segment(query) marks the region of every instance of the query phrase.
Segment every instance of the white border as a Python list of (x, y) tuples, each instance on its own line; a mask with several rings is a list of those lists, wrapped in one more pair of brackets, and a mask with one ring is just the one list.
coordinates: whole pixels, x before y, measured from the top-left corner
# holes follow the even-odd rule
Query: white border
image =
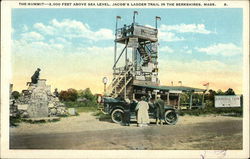
[[(18, 5), (18, 1), (2, 1), (1, 20), (1, 90), (1, 158), (146, 158), (201, 158), (200, 154), (204, 154), (204, 150), (195, 151), (185, 150), (129, 150), (9, 150), (9, 99), (9, 83), (11, 76), (10, 58), (11, 30), (11, 8), (20, 8)], [(210, 7), (213, 8), (223, 8), (224, 3), (228, 3), (228, 8), (243, 8), (243, 14), (244, 18), (243, 23), (243, 37), (244, 67), (243, 82), (244, 84), (243, 89), (244, 98), (243, 131), (243, 150), (227, 150), (225, 158), (249, 158), (249, 2), (247, 1), (205, 1), (210, 3), (216, 3), (216, 7)], [(176, 8), (208, 8), (206, 7), (173, 7)], [(189, 1), (171, 1), (173, 3), (179, 2), (184, 3), (192, 3)], [(22, 8), (35, 8), (35, 6), (23, 6)], [(151, 1), (155, 3), (168, 2), (170, 1)], [(159, 8), (174, 8), (172, 7), (156, 7)], [(87, 3), (92, 1), (78, 1)], [(49, 7), (52, 8), (65, 8), (60, 6), (61, 7)], [(22, 2), (35, 2), (33, 1), (19, 1)], [(204, 1), (191, 1), (197, 3)], [(74, 1), (61, 1), (64, 2), (76, 2)], [(155, 7), (142, 7), (145, 8), (157, 8)], [(212, 153), (216, 151), (207, 151), (206, 152)], [(109, 4), (115, 1), (112, 1), (107, 1)], [(94, 8), (105, 8), (103, 7), (91, 7)], [(48, 1), (53, 3), (59, 1)], [(141, 8), (135, 6), (130, 8)], [(111, 8), (121, 8), (119, 7), (108, 7)], [(135, 1), (139, 3), (144, 1)], [(46, 6), (38, 8), (47, 8)], [(129, 3), (133, 1), (125, 1)], [(102, 1), (94, 1), (97, 2), (104, 2)], [(116, 1), (117, 2), (125, 2), (123, 1)], [(79, 6), (74, 8), (80, 8)], [(145, 1), (146, 3), (150, 1)]]

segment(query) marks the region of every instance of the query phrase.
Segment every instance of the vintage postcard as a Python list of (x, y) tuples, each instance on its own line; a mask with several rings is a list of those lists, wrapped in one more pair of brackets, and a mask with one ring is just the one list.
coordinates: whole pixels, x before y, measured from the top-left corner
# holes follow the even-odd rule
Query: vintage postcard
[(249, 1), (238, 1), (51, 1), (44, 1), (2, 1), (1, 22), (1, 158), (195, 158), (199, 159), (222, 158), (249, 158)]

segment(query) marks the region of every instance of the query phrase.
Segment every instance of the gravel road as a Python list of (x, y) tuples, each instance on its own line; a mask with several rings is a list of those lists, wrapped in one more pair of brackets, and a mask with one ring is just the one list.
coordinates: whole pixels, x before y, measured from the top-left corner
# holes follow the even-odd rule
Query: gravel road
[(78, 116), (63, 118), (57, 122), (36, 124), (22, 123), (17, 127), (10, 128), (10, 149), (73, 149), (96, 150), (119, 150), (117, 149), (126, 150), (156, 150), (192, 150), (209, 149), (213, 150), (220, 149), (235, 150), (242, 149), (242, 118), (235, 117), (217, 116), (212, 115), (206, 116), (181, 116), (177, 124), (173, 126), (168, 125), (158, 126), (155, 125), (153, 119), (149, 127), (137, 128), (135, 122), (132, 123), (130, 127), (118, 125), (109, 121), (100, 121), (90, 113), (82, 113)]

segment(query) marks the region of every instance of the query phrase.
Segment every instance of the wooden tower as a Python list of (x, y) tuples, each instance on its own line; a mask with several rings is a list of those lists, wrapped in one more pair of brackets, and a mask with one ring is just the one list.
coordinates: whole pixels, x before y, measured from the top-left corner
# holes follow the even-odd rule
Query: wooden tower
[[(125, 25), (121, 28), (117, 28), (117, 22), (122, 17), (118, 16), (116, 18), (115, 44), (114, 55), (113, 75), (113, 79), (107, 89), (107, 93), (112, 97), (120, 96), (120, 97), (132, 99), (133, 89), (133, 84), (140, 85), (152, 85), (154, 86), (159, 85), (158, 74), (158, 61), (158, 36), (157, 21), (161, 18), (156, 16), (155, 23), (155, 28), (144, 26), (139, 24), (135, 22), (135, 15), (139, 13), (135, 11), (133, 17), (133, 21), (131, 25)], [(121, 45), (123, 49), (119, 54), (117, 51), (117, 44)], [(118, 67), (117, 65), (122, 59), (123, 65), (122, 67)], [(128, 57), (129, 54), (132, 59), (131, 61)]]

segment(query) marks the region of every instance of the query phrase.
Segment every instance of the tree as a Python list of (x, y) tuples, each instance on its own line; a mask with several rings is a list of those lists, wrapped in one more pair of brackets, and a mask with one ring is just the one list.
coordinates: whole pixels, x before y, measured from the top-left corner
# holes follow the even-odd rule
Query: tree
[[(194, 93), (192, 93), (192, 104), (195, 105), (201, 105), (202, 101), (202, 94)], [(181, 94), (181, 101), (180, 99), (181, 104), (189, 104), (190, 102), (190, 97), (191, 93), (190, 92), (186, 92), (186, 93)]]
[(220, 88), (216, 93), (216, 95), (225, 95), (225, 94)]
[(206, 93), (204, 99), (205, 97), (205, 103), (207, 107), (214, 107), (214, 96), (216, 95), (216, 91), (215, 91), (211, 89), (207, 92), (209, 93)]
[(225, 95), (235, 95), (235, 93), (233, 89), (231, 88), (229, 88), (225, 93)]
[(77, 91), (74, 89), (71, 88), (66, 91), (61, 91), (59, 94), (59, 99), (62, 101), (76, 101), (77, 97)]
[(90, 89), (91, 88), (87, 88), (83, 90), (79, 90), (78, 93), (78, 97), (81, 98), (85, 98), (90, 101), (95, 101), (96, 99), (96, 98), (92, 93)]
[(20, 97), (20, 93), (17, 91), (13, 91), (11, 94), (11, 95), (14, 99), (18, 99)]
[(189, 103), (189, 99), (190, 93), (182, 93), (181, 95), (180, 102), (181, 104), (185, 104)]
[(208, 92), (208, 94), (205, 94), (205, 100), (209, 100), (213, 101), (214, 99), (214, 97), (216, 93), (214, 90), (210, 89)]

